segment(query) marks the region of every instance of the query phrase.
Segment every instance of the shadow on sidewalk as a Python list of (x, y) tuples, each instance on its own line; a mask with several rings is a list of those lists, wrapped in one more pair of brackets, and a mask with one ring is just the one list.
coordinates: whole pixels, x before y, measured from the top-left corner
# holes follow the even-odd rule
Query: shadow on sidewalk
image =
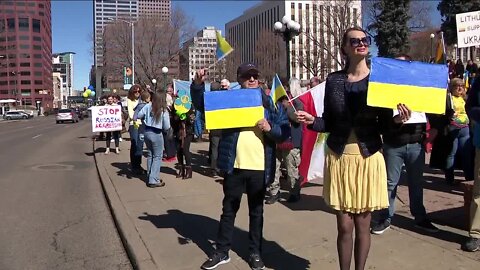
[[(467, 238), (465, 236), (449, 231), (443, 230), (439, 228), (439, 231), (435, 233), (431, 233), (421, 229), (415, 227), (415, 223), (413, 219), (396, 214), (392, 220), (392, 225), (400, 228), (406, 230), (419, 234), (428, 236), (445, 241), (455, 243), (461, 244), (465, 242)], [(432, 221), (439, 224), (443, 224), (441, 222), (437, 222), (437, 220), (432, 218)], [(433, 217), (437, 216), (434, 213)], [(429, 217), (432, 215), (430, 212)]]
[[(190, 213), (186, 213), (176, 209), (167, 210), (167, 214), (161, 215), (150, 215), (144, 212), (144, 216), (140, 216), (139, 219), (150, 221), (158, 228), (174, 228), (179, 235), (178, 240), (179, 245), (184, 245), (192, 243), (196, 245), (207, 255), (213, 253), (213, 240), (216, 239), (216, 234), (220, 222), (209, 217)], [(309, 269), (310, 261), (290, 253), (275, 242), (273, 241), (263, 240), (264, 262), (267, 267), (273, 269), (288, 270), (292, 269), (299, 270)], [(232, 251), (236, 253), (244, 260), (248, 260), (248, 232), (235, 227)], [(198, 262), (199, 265), (204, 262)]]
[(126, 177), (128, 179), (137, 179), (145, 183), (146, 181), (146, 175), (139, 175), (132, 173), (132, 172), (129, 167), (129, 163), (127, 162), (115, 162), (111, 163), (111, 165), (116, 168), (120, 170), (117, 171), (117, 175), (120, 176)]
[[(302, 193), (300, 201), (294, 203), (290, 203), (286, 201), (280, 201), (281, 205), (282, 204), (291, 210), (296, 211), (322, 211), (328, 213), (333, 214), (337, 213), (333, 209), (326, 204), (322, 196), (303, 194)], [(288, 197), (288, 193), (286, 193), (287, 195)]]

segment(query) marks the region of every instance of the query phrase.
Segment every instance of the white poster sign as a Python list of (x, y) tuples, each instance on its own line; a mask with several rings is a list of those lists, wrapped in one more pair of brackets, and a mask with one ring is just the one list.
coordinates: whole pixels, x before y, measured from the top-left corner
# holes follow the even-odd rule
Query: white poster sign
[(122, 131), (122, 121), (121, 106), (117, 105), (113, 106), (95, 106), (91, 107), (92, 117), (91, 116), (92, 122), (92, 132)]
[(458, 48), (462, 48), (467, 47), (476, 46), (480, 45), (480, 10), (478, 11), (456, 14), (456, 20), (458, 44)]

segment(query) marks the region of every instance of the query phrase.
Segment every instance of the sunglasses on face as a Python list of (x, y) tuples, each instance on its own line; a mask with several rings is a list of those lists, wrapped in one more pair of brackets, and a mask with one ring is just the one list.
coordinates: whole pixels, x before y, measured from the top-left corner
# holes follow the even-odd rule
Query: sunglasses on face
[(258, 80), (258, 76), (259, 78), (258, 74), (246, 74), (248, 75), (243, 75), (241, 78), (245, 80), (251, 80), (249, 79), (253, 77), (254, 80)]
[(359, 38), (351, 38), (349, 39), (351, 47), (359, 47), (361, 43), (365, 46), (367, 47), (371, 45), (371, 37), (369, 36), (365, 36), (367, 37)]

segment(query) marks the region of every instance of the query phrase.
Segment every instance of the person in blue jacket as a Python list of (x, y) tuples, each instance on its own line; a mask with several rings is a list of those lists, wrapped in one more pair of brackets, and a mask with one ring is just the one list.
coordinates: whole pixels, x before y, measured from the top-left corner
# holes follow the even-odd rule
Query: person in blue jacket
[[(222, 213), (220, 220), (215, 251), (211, 254), (209, 258), (200, 268), (205, 269), (213, 269), (222, 264), (228, 263), (230, 259), (228, 254), (232, 243), (235, 219), (245, 187), (248, 199), (250, 223), (249, 238), (249, 250), (250, 254), (248, 262), (252, 269), (264, 269), (264, 264), (261, 257), (263, 225), (263, 212), (266, 189), (267, 185), (272, 182), (275, 172), (275, 151), (276, 143), (282, 142), (289, 137), (290, 127), (286, 113), (282, 106), (275, 106), (271, 98), (261, 91), (264, 110), (264, 118), (259, 120), (256, 126), (251, 128), (235, 128), (222, 130), (218, 150), (217, 167), (224, 176), (223, 189), (224, 195)], [(252, 63), (244, 63), (237, 68), (237, 80), (244, 89), (259, 89), (259, 71), (256, 65)], [(197, 71), (195, 79), (191, 86), (191, 94), (194, 107), (200, 112), (204, 113), (205, 69)]]

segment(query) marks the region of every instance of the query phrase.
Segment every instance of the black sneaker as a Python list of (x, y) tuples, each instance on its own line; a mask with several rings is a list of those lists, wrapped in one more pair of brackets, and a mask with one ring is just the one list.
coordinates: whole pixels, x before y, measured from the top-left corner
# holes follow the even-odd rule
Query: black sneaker
[(470, 237), (465, 243), (463, 247), (464, 250), (467, 251), (472, 252), (479, 251), (480, 249), (480, 238), (476, 238)]
[(214, 252), (209, 258), (209, 259), (202, 264), (201, 269), (214, 269), (218, 266), (230, 262), (230, 258), (229, 258), (228, 254), (226, 254), (218, 252)]
[(266, 199), (265, 204), (273, 204), (278, 201), (278, 200), (280, 197), (280, 192), (276, 193), (278, 194), (272, 195)]
[(432, 224), (428, 219), (425, 219), (420, 222), (417, 222), (415, 225), (415, 227), (419, 228), (431, 233), (435, 233), (439, 231), (439, 229)]
[(249, 259), (248, 263), (252, 270), (258, 270), (265, 269), (265, 266), (261, 258), (258, 254), (251, 254), (249, 258)]
[(371, 232), (372, 234), (379, 235), (383, 234), (385, 231), (389, 229), (391, 224), (390, 223), (388, 220), (384, 220), (384, 221), (378, 223), (373, 226), (372, 225)]

